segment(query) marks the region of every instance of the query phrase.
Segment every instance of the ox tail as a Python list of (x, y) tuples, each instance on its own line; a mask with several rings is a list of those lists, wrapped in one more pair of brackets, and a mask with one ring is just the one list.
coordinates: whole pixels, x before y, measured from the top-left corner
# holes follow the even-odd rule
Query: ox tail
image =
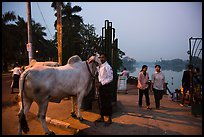
[(22, 105), (19, 115), (18, 113), (19, 119), (20, 127), (23, 131), (25, 133), (29, 132), (29, 129), (25, 114), (24, 113), (24, 109), (23, 98), (23, 94), (24, 86), (25, 78), (29, 73), (29, 69), (25, 71), (24, 70), (24, 74), (23, 72), (22, 74), (19, 81), (19, 88), (22, 104)]

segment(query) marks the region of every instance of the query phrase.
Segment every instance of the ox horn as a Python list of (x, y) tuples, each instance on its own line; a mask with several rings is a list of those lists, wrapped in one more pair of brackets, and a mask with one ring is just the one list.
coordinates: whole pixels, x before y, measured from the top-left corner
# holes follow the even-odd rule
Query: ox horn
[(95, 56), (92, 56), (88, 59), (88, 63), (91, 63), (93, 60), (94, 62)]

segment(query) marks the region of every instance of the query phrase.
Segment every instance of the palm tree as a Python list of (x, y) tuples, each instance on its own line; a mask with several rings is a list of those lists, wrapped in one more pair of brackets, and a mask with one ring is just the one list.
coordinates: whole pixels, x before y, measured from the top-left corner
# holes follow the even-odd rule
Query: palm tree
[(46, 59), (47, 55), (46, 48), (45, 49), (46, 45), (46, 41), (44, 37), (44, 36), (48, 35), (44, 32), (46, 29), (46, 28), (41, 26), (41, 24), (39, 23), (37, 23), (33, 20), (31, 21), (32, 25), (32, 37), (33, 41), (32, 45), (33, 45), (34, 58), (38, 61), (44, 61)]
[(19, 49), (18, 47), (19, 53), (18, 51), (19, 55), (18, 54), (19, 61), (20, 63), (26, 65), (24, 64), (28, 65), (28, 54), (26, 49), (27, 39), (28, 39), (27, 36), (27, 24), (22, 17), (18, 16), (17, 19), (17, 21), (15, 23), (17, 27), (17, 33), (18, 43)]
[[(27, 39), (27, 24), (22, 17), (18, 16), (15, 15), (14, 12), (6, 12), (2, 17), (2, 46), (3, 50), (2, 55), (3, 53), (2, 63), (3, 63), (2, 67), (3, 71), (8, 71), (8, 66), (18, 61), (20, 65), (28, 65), (28, 54), (26, 49)], [(33, 19), (32, 22), (32, 28), (33, 34), (32, 32), (34, 52), (35, 51), (37, 50), (38, 51), (37, 56), (37, 60), (42, 61), (43, 61), (56, 58), (57, 54), (56, 53), (57, 50), (54, 46), (53, 42), (45, 39), (44, 36), (46, 36), (45, 29), (45, 27), (42, 27), (40, 23), (36, 23)], [(13, 21), (12, 23), (10, 22)], [(36, 54), (35, 52), (33, 53)]]
[[(47, 34), (45, 32), (46, 27), (41, 26), (41, 24), (36, 22), (33, 20), (31, 20), (32, 28), (32, 36), (33, 42), (32, 42), (34, 54), (34, 58), (38, 61), (44, 61), (50, 59), (48, 58), (52, 58), (56, 55), (49, 52), (55, 53), (52, 51), (57, 49), (52, 48), (54, 47), (52, 43), (44, 38)], [(21, 54), (19, 56), (20, 59), (19, 59), (22, 64), (28, 64), (28, 54), (26, 49), (27, 37), (27, 24), (24, 20), (24, 19), (18, 16), (18, 21), (14, 22), (17, 24), (18, 32), (18, 40), (19, 49)]]
[(8, 11), (10, 12), (5, 12), (7, 13), (3, 14), (2, 19), (2, 26), (7, 24), (7, 23), (11, 21), (15, 21), (16, 19), (16, 17), (14, 11)]
[(15, 29), (15, 25), (13, 24), (8, 24), (12, 21), (15, 21), (16, 19), (15, 13), (13, 11), (11, 12), (5, 12), (7, 13), (3, 14), (2, 19), (2, 50), (3, 48), (2, 53), (2, 58), (3, 56), (2, 61), (3, 65), (2, 66), (3, 71), (8, 71), (8, 62), (14, 61), (13, 60), (13, 56), (14, 52), (13, 45), (15, 45), (14, 39), (15, 37), (13, 32)]
[[(76, 13), (80, 12), (82, 9), (81, 7), (77, 6), (72, 7), (70, 2), (69, 1), (66, 5), (62, 2), (62, 23), (62, 57), (62, 64), (64, 64), (67, 62), (68, 58), (75, 54), (80, 54), (82, 49), (80, 45), (81, 41), (81, 37), (79, 33), (82, 23), (83, 25), (83, 20), (81, 16), (77, 15)], [(56, 10), (56, 4), (54, 1), (51, 6)], [(57, 21), (56, 19), (54, 26), (55, 24), (55, 29), (56, 27)], [(55, 32), (55, 39), (57, 39), (56, 34)], [(56, 17), (56, 14), (55, 15)]]

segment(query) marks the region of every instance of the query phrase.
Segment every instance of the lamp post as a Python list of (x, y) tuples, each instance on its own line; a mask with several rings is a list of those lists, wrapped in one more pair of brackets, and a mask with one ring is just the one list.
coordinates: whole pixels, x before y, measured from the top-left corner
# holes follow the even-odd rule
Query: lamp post
[(28, 36), (27, 51), (28, 51), (29, 63), (30, 65), (30, 63), (33, 58), (33, 54), (32, 39), (32, 33), (31, 18), (31, 7), (30, 2), (26, 2), (27, 8), (27, 22)]
[(58, 62), (61, 66), (62, 64), (62, 27), (61, 12), (61, 6), (60, 2), (56, 2), (57, 6), (57, 32), (58, 46)]

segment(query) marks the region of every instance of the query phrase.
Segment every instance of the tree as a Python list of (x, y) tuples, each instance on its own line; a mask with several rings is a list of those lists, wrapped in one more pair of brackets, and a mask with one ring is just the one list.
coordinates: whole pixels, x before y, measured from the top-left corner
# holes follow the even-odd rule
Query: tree
[(135, 69), (136, 60), (127, 56), (122, 59), (123, 65), (122, 66), (127, 68), (127, 70), (130, 70), (128, 71), (133, 72)]
[(125, 56), (125, 54), (122, 50), (118, 49), (118, 53), (117, 66), (117, 70), (120, 70), (123, 65), (124, 67), (123, 62), (123, 56)]
[(2, 19), (2, 50), (3, 48), (2, 53), (2, 66), (3, 71), (8, 71), (8, 62), (14, 61), (13, 60), (13, 54), (14, 52), (13, 45), (15, 45), (15, 43), (13, 39), (15, 38), (14, 34), (16, 33), (12, 33), (15, 31), (15, 25), (13, 24), (8, 24), (12, 21), (15, 21), (16, 19), (15, 13), (13, 12), (5, 12), (7, 13), (3, 14)]
[(8, 23), (11, 21), (15, 21), (16, 20), (16, 16), (14, 12), (13, 11), (10, 11), (6, 12), (4, 15), (3, 13), (2, 20), (2, 27), (5, 27), (7, 24)]
[[(27, 24), (22, 17), (18, 16), (15, 15), (14, 12), (6, 12), (2, 17), (2, 40), (3, 38), (2, 45), (2, 49), (3, 47), (2, 53), (3, 57), (2, 60), (3, 66), (2, 64), (3, 70), (4, 71), (8, 71), (8, 66), (15, 63), (15, 62), (19, 62), (20, 65), (28, 65), (29, 63), (28, 58), (28, 54), (26, 49), (27, 39)], [(56, 59), (57, 54), (56, 51), (57, 51), (54, 45), (54, 41), (48, 40), (47, 40), (43, 37), (46, 36), (45, 29), (45, 27), (42, 27), (40, 23), (36, 23), (33, 19), (32, 21), (32, 28), (33, 34), (32, 32), (33, 38), (33, 46), (35, 50), (33, 51), (38, 51), (36, 60), (37, 59), (39, 61), (43, 61), (51, 59), (53, 60)], [(12, 22), (10, 21), (16, 21), (14, 22), (10, 23)]]
[(81, 40), (80, 45), (81, 43), (82, 50), (80, 54), (81, 58), (85, 60), (86, 59), (95, 53), (98, 52), (102, 51), (101, 37), (98, 36), (95, 32), (95, 28), (93, 24), (92, 25), (88, 24), (83, 24), (81, 30), (80, 29)]
[[(102, 37), (97, 35), (95, 32), (95, 28), (93, 24), (84, 24), (83, 22), (83, 18), (75, 13), (79, 13), (82, 9), (82, 8), (78, 6), (74, 6), (72, 7), (70, 2), (69, 1), (66, 5), (62, 2), (61, 1), (62, 9), (62, 59), (62, 64), (66, 64), (69, 57), (76, 54), (80, 56), (83, 60), (85, 60), (96, 52), (101, 53), (103, 48)], [(124, 52), (119, 49), (118, 48), (118, 52), (117, 66), (118, 70), (122, 64), (122, 58), (125, 54)], [(51, 7), (56, 11), (56, 2), (52, 2)], [(56, 48), (57, 46), (57, 33), (55, 33), (55, 37), (54, 41)], [(54, 25), (56, 29), (57, 20), (56, 20)], [(56, 12), (55, 16), (57, 16)]]
[[(66, 5), (62, 2), (62, 40), (62, 64), (66, 64), (69, 57), (70, 57), (76, 54), (80, 55), (81, 51), (82, 51), (81, 42), (81, 36), (79, 33), (80, 30), (83, 23), (83, 21), (82, 17), (76, 14), (77, 13), (81, 11), (82, 9), (81, 7), (77, 6), (72, 7), (70, 2), (69, 1)], [(51, 6), (52, 7), (53, 7), (56, 12), (56, 5), (56, 4), (54, 1)], [(57, 21), (56, 19), (54, 26), (55, 24), (55, 29), (56, 27)], [(56, 34), (55, 32), (55, 39), (57, 39)], [(56, 15), (56, 13), (55, 12), (55, 17)]]
[(27, 36), (28, 38), (27, 33), (27, 24), (22, 17), (18, 16), (17, 19), (17, 21), (15, 21), (17, 32), (17, 36), (16, 34), (17, 40), (17, 45), (19, 46), (18, 49), (19, 50), (18, 53), (19, 53), (17, 58), (18, 58), (20, 64), (24, 64), (28, 65), (29, 61), (28, 63), (28, 54), (26, 49), (27, 39), (28, 39)]

